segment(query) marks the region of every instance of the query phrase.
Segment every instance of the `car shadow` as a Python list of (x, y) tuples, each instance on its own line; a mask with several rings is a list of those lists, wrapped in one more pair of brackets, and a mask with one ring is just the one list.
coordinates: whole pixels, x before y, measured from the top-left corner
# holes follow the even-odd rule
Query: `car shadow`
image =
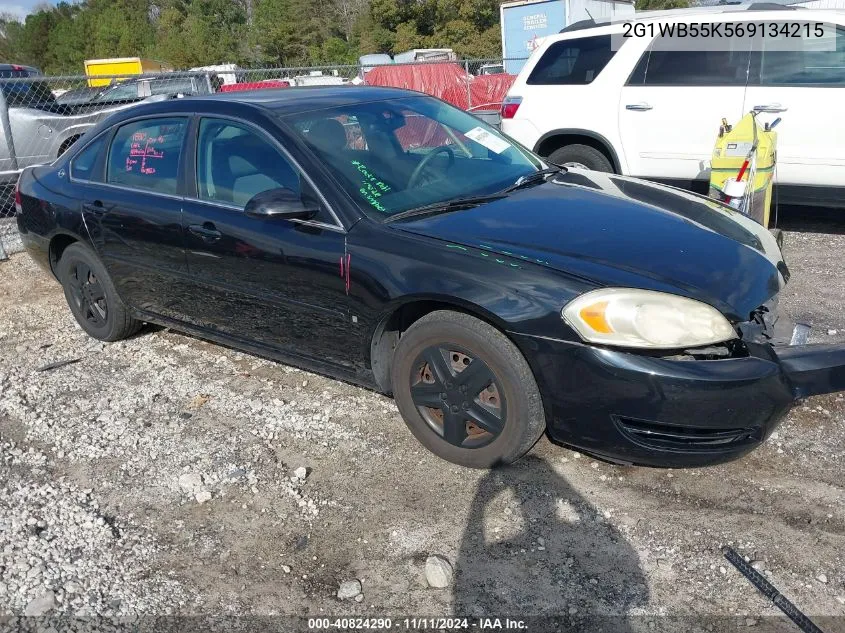
[[(627, 614), (630, 609), (648, 603), (649, 590), (637, 553), (618, 530), (606, 521), (603, 513), (585, 499), (543, 459), (530, 455), (510, 467), (489, 471), (480, 481), (472, 504), (456, 563), (453, 602), (455, 616), (482, 617), (555, 618), (554, 625), (564, 625), (569, 630), (610, 630), (620, 632), (632, 630)], [(552, 622), (535, 620), (530, 630), (551, 630)]]

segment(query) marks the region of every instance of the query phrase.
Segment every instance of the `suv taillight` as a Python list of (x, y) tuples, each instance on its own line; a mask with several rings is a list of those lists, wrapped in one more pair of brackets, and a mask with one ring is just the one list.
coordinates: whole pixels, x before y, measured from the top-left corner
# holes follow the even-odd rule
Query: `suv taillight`
[(505, 98), (502, 104), (500, 114), (502, 119), (512, 119), (515, 115), (522, 101), (522, 97), (509, 97), (511, 96)]
[(16, 213), (21, 215), (22, 211), (22, 200), (18, 182), (15, 186), (15, 197), (14, 195)]

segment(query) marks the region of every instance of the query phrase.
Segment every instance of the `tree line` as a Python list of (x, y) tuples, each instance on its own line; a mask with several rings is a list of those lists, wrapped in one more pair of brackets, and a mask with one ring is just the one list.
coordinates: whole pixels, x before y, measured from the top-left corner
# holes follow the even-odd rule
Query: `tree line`
[[(236, 63), (244, 67), (285, 66), (356, 63), (360, 54), (381, 52), (393, 54), (414, 48), (450, 47), (461, 57), (483, 58), (500, 56), (499, 0), (83, 0), (79, 2), (41, 5), (22, 22), (11, 16), (0, 16), (0, 62), (12, 62), (37, 66), (49, 74), (84, 72), (84, 59), (130, 56), (140, 56), (163, 61), (177, 69), (220, 63)], [(638, 0), (653, 8), (686, 0)]]

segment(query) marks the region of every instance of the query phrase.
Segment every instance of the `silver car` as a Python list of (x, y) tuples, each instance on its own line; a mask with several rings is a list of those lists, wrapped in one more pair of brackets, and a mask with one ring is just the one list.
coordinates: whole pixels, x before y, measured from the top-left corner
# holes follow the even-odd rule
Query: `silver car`
[[(0, 91), (5, 99), (8, 115), (8, 125), (3, 120), (3, 99), (0, 99), (0, 147), (0, 185), (14, 183), (20, 170), (28, 166), (52, 162), (90, 128), (112, 113), (132, 106), (139, 101), (161, 100), (186, 94), (206, 94), (212, 91), (208, 76), (160, 79), (143, 79), (128, 81), (103, 92), (120, 91), (120, 98), (91, 102), (74, 106), (58, 103), (44, 80), (37, 79), (41, 74), (36, 68), (0, 64)], [(6, 66), (16, 69), (17, 74), (6, 78), (3, 73)], [(32, 77), (33, 81), (5, 81), (2, 79), (18, 79)]]

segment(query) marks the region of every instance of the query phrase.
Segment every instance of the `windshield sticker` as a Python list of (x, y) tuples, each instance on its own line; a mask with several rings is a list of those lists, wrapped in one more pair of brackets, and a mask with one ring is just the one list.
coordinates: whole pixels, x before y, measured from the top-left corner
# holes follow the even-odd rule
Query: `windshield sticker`
[(480, 127), (476, 127), (464, 133), (464, 136), (476, 142), (497, 154), (500, 154), (510, 148), (510, 144), (499, 137)]
[(391, 187), (379, 179), (370, 171), (368, 167), (358, 160), (354, 160), (350, 162), (358, 171), (362, 177), (362, 183), (359, 192), (366, 201), (377, 210), (383, 213), (388, 211), (379, 201), (379, 198), (385, 193), (391, 191)]
[(163, 136), (151, 137), (144, 132), (136, 132), (132, 137), (129, 152), (125, 164), (125, 171), (132, 172), (138, 167), (141, 174), (150, 175), (154, 174), (156, 171), (155, 167), (147, 163), (148, 159), (160, 159), (164, 157), (164, 152), (156, 149), (155, 144), (164, 142)]

